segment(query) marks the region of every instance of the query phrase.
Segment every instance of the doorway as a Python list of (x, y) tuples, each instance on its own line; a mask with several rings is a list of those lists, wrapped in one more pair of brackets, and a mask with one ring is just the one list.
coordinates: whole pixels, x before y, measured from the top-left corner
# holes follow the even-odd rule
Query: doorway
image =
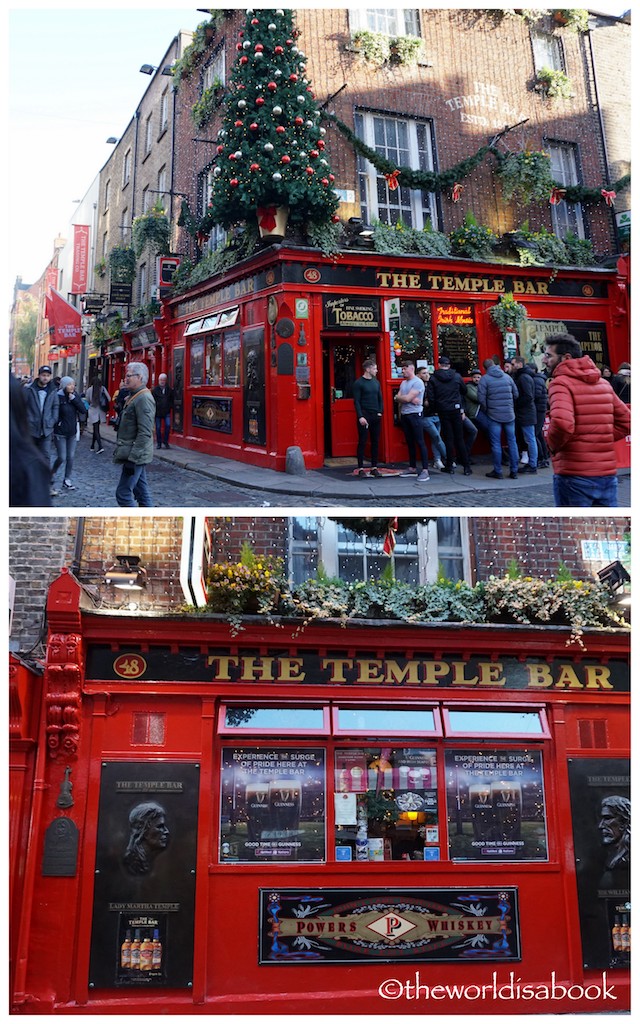
[(358, 377), (362, 375), (362, 364), (366, 357), (370, 355), (377, 359), (377, 339), (369, 341), (347, 337), (340, 338), (324, 339), (323, 350), (323, 381), (325, 454), (334, 458), (356, 457), (358, 438), (357, 423), (353, 398), (353, 386)]

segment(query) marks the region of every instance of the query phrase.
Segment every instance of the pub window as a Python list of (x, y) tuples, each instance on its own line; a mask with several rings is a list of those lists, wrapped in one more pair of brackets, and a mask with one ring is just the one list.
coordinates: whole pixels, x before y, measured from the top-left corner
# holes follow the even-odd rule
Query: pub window
[[(328, 576), (353, 581), (364, 580), (381, 575), (389, 561), (382, 549), (384, 538), (371, 538), (329, 518), (305, 517), (289, 517), (288, 555), (289, 575), (294, 585), (301, 583), (321, 567)], [(407, 530), (397, 532), (394, 562), (396, 579), (411, 583), (422, 584), (435, 581), (439, 575), (454, 581), (471, 579), (466, 519), (455, 516), (438, 516), (436, 520), (425, 524), (414, 524)]]
[[(579, 184), (579, 171), (577, 149), (573, 144), (561, 142), (548, 142), (547, 146), (551, 159), (551, 171), (553, 179), (563, 185), (569, 186)], [(581, 203), (569, 203), (564, 201), (551, 207), (552, 224), (554, 233), (563, 239), (568, 233), (572, 233), (581, 238), (585, 238), (585, 228)]]
[(506, 711), (499, 711), (493, 706), (482, 709), (468, 709), (444, 708), (443, 712), (446, 736), (457, 737), (509, 736), (510, 738), (549, 737), (549, 732), (544, 709), (513, 709)]
[(240, 329), (231, 329), (206, 335), (204, 349), (204, 366), (205, 378), (203, 382), (212, 385), (222, 385), (230, 387), (240, 386)]
[(535, 71), (539, 72), (544, 67), (554, 70), (564, 70), (564, 64), (561, 41), (557, 36), (539, 30), (531, 29), (531, 38)]
[(355, 735), (359, 734), (391, 736), (402, 735), (440, 735), (439, 718), (434, 708), (410, 707), (398, 709), (390, 709), (386, 706), (382, 707), (340, 706), (334, 708), (334, 732), (344, 734)]
[(130, 241), (130, 229), (131, 231), (130, 214), (129, 209), (125, 207), (122, 213), (120, 230), (121, 228), (122, 241), (122, 245), (128, 245)]
[(438, 346), (438, 356), (447, 355), (451, 361), (452, 368), (463, 376), (468, 376), (472, 368), (478, 365), (478, 346), (474, 307), (473, 304), (448, 303), (436, 306), (436, 315)]
[(142, 212), (145, 213), (151, 208), (151, 194), (149, 190), (149, 186), (148, 185), (143, 188), (142, 195)]
[(212, 60), (207, 64), (203, 71), (202, 88), (203, 93), (207, 89), (220, 84), (225, 85), (225, 56), (224, 47), (221, 47), (214, 56)]
[(357, 8), (349, 11), (349, 23), (352, 31), (363, 30), (363, 29), (392, 36), (399, 36), (403, 35), (420, 36), (419, 11), (415, 9), (377, 9)]
[[(370, 223), (374, 220), (393, 225), (401, 222), (407, 226), (421, 229), (429, 225), (437, 228), (437, 209), (434, 194), (402, 186), (401, 182), (395, 190), (390, 189), (386, 178), (374, 168), (372, 164), (362, 156), (358, 156), (358, 168), (362, 219)], [(371, 148), (393, 163), (395, 167), (410, 166), (423, 171), (433, 170), (432, 126), (430, 122), (398, 118), (371, 113), (357, 112), (355, 116), (355, 134)]]
[(221, 708), (219, 731), (223, 733), (233, 733), (243, 730), (253, 733), (263, 733), (271, 735), (278, 735), (288, 732), (305, 732), (305, 734), (327, 734), (329, 730), (329, 709), (325, 707), (287, 706), (288, 707), (272, 706), (225, 705)]
[(438, 797), (435, 749), (399, 746), (387, 747), (348, 747), (336, 749), (334, 780), (335, 836), (334, 856), (337, 861), (430, 860), (439, 858)]

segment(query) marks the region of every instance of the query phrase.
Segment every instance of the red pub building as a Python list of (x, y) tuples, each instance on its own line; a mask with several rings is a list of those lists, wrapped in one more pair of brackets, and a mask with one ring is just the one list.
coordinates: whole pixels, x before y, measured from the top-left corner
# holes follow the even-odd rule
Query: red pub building
[(73, 574), (64, 569), (48, 590), (46, 659), (41, 677), (12, 657), (12, 917), (12, 1011), (19, 1014), (577, 1013), (628, 1010), (630, 930), (629, 859), (629, 639), (627, 630), (593, 628), (576, 637), (567, 626), (485, 625), (328, 620), (305, 623), (249, 616), (238, 630), (221, 616), (99, 608)]

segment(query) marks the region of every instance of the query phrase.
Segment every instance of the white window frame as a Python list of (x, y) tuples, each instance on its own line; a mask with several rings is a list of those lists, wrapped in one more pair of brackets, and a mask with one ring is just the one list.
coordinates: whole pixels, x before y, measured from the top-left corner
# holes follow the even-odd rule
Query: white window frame
[(161, 98), (160, 115), (160, 133), (166, 130), (168, 126), (168, 91), (169, 93), (168, 86), (162, 94)]
[(144, 155), (148, 156), (151, 151), (152, 145), (153, 114), (149, 114), (145, 123), (145, 138)]
[[(445, 552), (439, 550), (437, 523), (433, 520), (425, 524), (417, 524), (418, 542), (417, 549), (419, 584), (432, 583), (437, 580), (441, 557)], [(329, 577), (339, 577), (339, 555), (338, 540), (339, 524), (330, 518), (322, 517), (308, 517), (316, 520), (317, 538), (317, 558)], [(459, 517), (462, 571), (464, 581), (471, 582), (471, 569), (468, 522), (467, 517)], [(289, 578), (293, 578), (293, 557), (300, 543), (293, 538), (293, 519), (301, 517), (288, 517), (288, 568)], [(366, 551), (363, 551), (363, 577), (367, 577)]]
[(104, 207), (105, 211), (109, 209), (110, 199), (111, 183), (111, 179), (108, 179), (105, 184), (104, 195)]
[(151, 201), (151, 194), (148, 185), (143, 188), (142, 193), (142, 212), (143, 214), (149, 211), (149, 210), (153, 204)]
[(158, 172), (157, 177), (157, 191), (159, 195), (159, 200), (161, 200), (166, 209), (168, 196), (167, 175), (167, 169), (166, 165), (163, 165)]
[[(211, 253), (224, 247), (227, 241), (228, 235), (227, 231), (219, 225), (213, 225), (209, 238), (202, 246), (202, 253)], [(200, 209), (200, 216), (202, 217), (206, 214), (213, 186), (213, 166), (201, 175), (201, 188), (199, 197)]]
[(407, 36), (413, 36), (420, 37), (420, 13), (418, 9), (404, 9), (400, 8), (384, 9), (350, 8), (349, 13), (349, 25), (351, 32), (366, 30), (394, 37)]
[(537, 73), (544, 67), (561, 71), (565, 71), (564, 58), (561, 41), (557, 36), (537, 29), (531, 29), (531, 39), (535, 72)]
[[(379, 220), (385, 223), (396, 223), (392, 216), (398, 204), (392, 200), (405, 204), (399, 208), (400, 218), (406, 224), (409, 217), (412, 227), (423, 229), (428, 219), (434, 230), (438, 228), (438, 214), (435, 194), (416, 189), (408, 189), (400, 182), (397, 190), (389, 190), (383, 175), (379, 174), (373, 165), (361, 155), (357, 159), (361, 205), (364, 218), (368, 221)], [(431, 123), (428, 119), (416, 119), (358, 110), (355, 116), (356, 135), (372, 149), (379, 151), (383, 156), (387, 156), (387, 149), (380, 151), (375, 142), (376, 121), (391, 122), (407, 127), (408, 136), (406, 160), (400, 158), (399, 163), (423, 170), (434, 170), (434, 162)], [(389, 204), (378, 203), (378, 182), (384, 182)], [(421, 151), (418, 144), (419, 128), (424, 132), (426, 146)]]
[[(553, 179), (563, 185), (569, 186), (579, 184), (577, 149), (575, 144), (548, 140), (545, 144), (551, 158), (551, 171)], [(551, 206), (551, 212), (553, 232), (560, 238), (564, 238), (568, 232), (572, 232), (581, 239), (585, 239), (585, 229), (583, 211), (580, 203), (568, 203), (564, 201)]]
[(127, 186), (131, 178), (132, 162), (132, 152), (129, 148), (125, 153), (123, 161), (123, 177), (122, 186), (123, 188)]
[(224, 47), (221, 47), (204, 68), (203, 70), (202, 89), (202, 93), (212, 86), (215, 80), (218, 78), (224, 87), (226, 80), (225, 74), (226, 70), (225, 54)]

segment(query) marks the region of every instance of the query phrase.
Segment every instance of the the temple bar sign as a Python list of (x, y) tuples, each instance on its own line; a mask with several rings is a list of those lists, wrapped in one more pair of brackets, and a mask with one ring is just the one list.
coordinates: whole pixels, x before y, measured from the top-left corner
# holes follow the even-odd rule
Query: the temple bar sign
[(149, 648), (144, 651), (123, 647), (118, 652), (106, 647), (90, 647), (87, 660), (87, 678), (136, 681), (153, 680), (175, 680), (232, 683), (269, 683), (303, 685), (364, 685), (373, 686), (502, 689), (538, 691), (562, 690), (571, 692), (628, 691), (630, 687), (628, 663), (620, 659), (612, 659), (603, 664), (591, 659), (576, 661), (569, 659), (524, 659), (507, 656), (493, 660), (484, 656), (413, 657), (391, 656), (383, 658), (334, 654), (326, 657), (310, 652), (275, 651), (266, 656), (218, 649), (180, 648), (177, 652), (164, 648)]

